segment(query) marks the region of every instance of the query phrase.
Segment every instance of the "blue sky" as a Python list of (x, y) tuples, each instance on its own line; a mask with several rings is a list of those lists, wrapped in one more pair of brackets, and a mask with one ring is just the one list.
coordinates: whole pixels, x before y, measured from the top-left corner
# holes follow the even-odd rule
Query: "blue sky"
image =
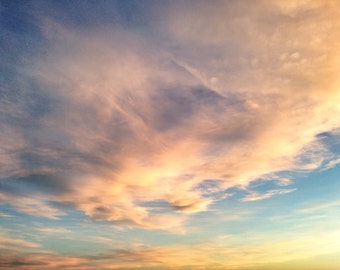
[(1, 269), (241, 269), (338, 269), (340, 249), (339, 210), (340, 139), (339, 42), (338, 1), (129, 1), (2, 1), (0, 5), (0, 227)]

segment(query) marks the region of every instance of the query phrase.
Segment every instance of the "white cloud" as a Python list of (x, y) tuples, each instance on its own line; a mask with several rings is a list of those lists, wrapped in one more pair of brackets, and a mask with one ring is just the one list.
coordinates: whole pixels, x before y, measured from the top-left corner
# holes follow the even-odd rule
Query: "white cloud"
[(339, 201), (334, 201), (323, 203), (317, 204), (319, 205), (309, 206), (301, 209), (297, 209), (297, 212), (300, 213), (310, 213), (321, 212), (329, 210), (340, 206), (340, 201), (338, 200)]
[(264, 193), (251, 192), (250, 194), (241, 199), (241, 201), (247, 202), (248, 201), (255, 201), (260, 200), (267, 199), (273, 196), (277, 195), (286, 194), (294, 191), (297, 189), (279, 189), (277, 190), (270, 190)]

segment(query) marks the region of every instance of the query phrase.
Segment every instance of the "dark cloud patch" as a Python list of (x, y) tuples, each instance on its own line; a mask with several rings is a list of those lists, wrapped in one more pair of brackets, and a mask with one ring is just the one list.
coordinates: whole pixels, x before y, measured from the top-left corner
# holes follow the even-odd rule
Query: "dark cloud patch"
[(18, 268), (23, 268), (28, 267), (30, 268), (36, 266), (40, 268), (40, 266), (47, 266), (49, 263), (46, 261), (39, 260), (35, 259), (31, 259), (27, 256), (21, 255), (8, 255), (2, 254), (4, 255), (0, 255), (0, 267), (17, 269)]
[(193, 203), (190, 203), (192, 204), (182, 205), (172, 205), (173, 209), (177, 210), (178, 211), (185, 211), (190, 210), (196, 207), (194, 206), (197, 204)]
[(114, 151), (114, 147), (109, 143), (101, 142), (102, 141), (96, 142), (93, 151), (95, 152), (81, 151), (77, 150), (75, 145), (71, 145), (71, 149), (64, 148), (59, 144), (44, 145), (42, 141), (40, 146), (38, 141), (33, 144), (36, 149), (34, 149), (32, 145), (32, 151), (23, 151), (18, 154), (23, 174), (30, 175), (43, 175), (44, 177), (46, 171), (56, 176), (56, 182), (58, 180), (64, 182), (69, 181), (70, 174), (75, 173), (89, 173), (94, 170), (106, 169), (112, 171), (117, 171), (121, 166), (121, 165), (117, 157), (111, 155), (111, 160), (108, 160), (108, 155)]
[(34, 84), (30, 87), (33, 91), (30, 91), (26, 97), (25, 106), (25, 112), (26, 110), (28, 116), (33, 118), (35, 119), (39, 119), (44, 116), (52, 112), (55, 107), (57, 107), (58, 102), (47, 95), (47, 93), (43, 93), (39, 88), (39, 85), (35, 84)]
[(170, 203), (173, 209), (177, 211), (184, 212), (195, 212), (205, 210), (207, 205), (210, 203), (208, 200), (206, 201), (202, 198), (193, 198), (189, 199), (180, 199), (172, 201)]
[(4, 88), (0, 91), (1, 99), (0, 103), (2, 115), (0, 117), (2, 123), (16, 128), (25, 138), (28, 141), (30, 141), (28, 134), (37, 133), (42, 129), (42, 122), (46, 117), (55, 113), (59, 108), (60, 101), (56, 99), (48, 92), (43, 90), (39, 84), (27, 76), (24, 75), (19, 78), (19, 76), (12, 77), (13, 83), (8, 84), (4, 84)]
[[(98, 110), (86, 104), (70, 104), (62, 99), (57, 100), (48, 92), (41, 90), (38, 86), (25, 89), (19, 89), (17, 95), (12, 95), (10, 89), (3, 94), (7, 96), (2, 101), (5, 107), (3, 107), (2, 122), (16, 131), (16, 134), (21, 136), (25, 143), (22, 148), (12, 145), (12, 154), (17, 157), (25, 174), (39, 173), (45, 170), (51, 170), (57, 173), (61, 171), (73, 169), (78, 172), (85, 167), (109, 167), (113, 169), (118, 166), (118, 162), (112, 163), (106, 157), (111, 154), (111, 158), (121, 151), (122, 142), (130, 138), (132, 133), (122, 115), (117, 112), (112, 112), (112, 119), (103, 119)], [(90, 149), (80, 149), (88, 143)], [(78, 140), (83, 143), (79, 144)]]
[(19, 158), (23, 172), (27, 174), (44, 172), (42, 171), (46, 170), (50, 170), (55, 172), (53, 173), (57, 173), (68, 168), (69, 167), (68, 162), (70, 162), (68, 155), (70, 158), (70, 153), (64, 153), (62, 149), (58, 149), (58, 147), (53, 149), (52, 145), (46, 146), (38, 144), (44, 142), (35, 142), (32, 146), (32, 148), (36, 147), (36, 149), (30, 151), (29, 149), (24, 150), (19, 154)]
[(179, 88), (174, 87), (173, 89), (169, 89), (159, 90), (150, 97), (151, 108), (153, 112), (152, 115), (154, 117), (153, 124), (156, 130), (162, 131), (166, 131), (170, 129), (175, 128), (189, 121), (195, 111), (195, 104), (192, 98), (188, 94), (186, 90), (181, 87)]
[(109, 207), (103, 206), (99, 206), (94, 209), (93, 216), (94, 219), (102, 220), (106, 220), (111, 216), (115, 214), (115, 213), (114, 209), (110, 209)]
[(215, 104), (219, 103), (221, 100), (226, 100), (225, 97), (213, 90), (203, 87), (192, 88), (191, 91), (195, 98), (199, 101), (208, 105)]
[[(195, 87), (175, 86), (164, 88), (160, 88), (149, 96), (149, 101), (153, 119), (150, 121), (156, 130), (164, 132), (172, 129), (192, 126), (201, 120), (201, 116), (210, 118), (211, 123), (218, 123), (219, 119), (223, 118), (229, 111), (243, 111), (245, 101), (239, 97), (231, 94), (226, 97), (213, 90), (203, 86)], [(204, 130), (200, 130), (197, 134), (204, 133)]]
[[(164, 254), (157, 249), (148, 248), (137, 250), (117, 249), (113, 250), (101, 254), (88, 256), (65, 256), (49, 254), (33, 253), (29, 253), (17, 255), (11, 254), (0, 254), (0, 265), (1, 269), (70, 269), (81, 269), (96, 268), (98, 270), (98, 263), (103, 263), (103, 265), (99, 267), (101, 269), (107, 269), (111, 268), (107, 264), (115, 265), (115, 268), (120, 269), (136, 269), (135, 266), (120, 267), (121, 263), (125, 263), (131, 265), (139, 264), (138, 268), (144, 269), (151, 269), (147, 264), (152, 263), (153, 265), (162, 264), (162, 257), (158, 257)], [(164, 269), (160, 265), (157, 269)]]
[[(36, 174), (38, 175), (30, 175), (26, 177), (17, 178), (13, 181), (16, 185), (28, 191), (31, 190), (36, 192), (37, 191), (46, 192), (52, 194), (58, 194), (69, 191), (68, 183), (66, 179), (60, 178), (55, 175), (42, 175)], [(7, 182), (12, 181), (10, 180), (5, 181)]]
[(321, 132), (323, 133), (316, 134), (316, 138), (324, 139), (329, 138), (333, 135), (329, 132)]
[(339, 132), (334, 132), (330, 131), (328, 132), (323, 132), (316, 135), (316, 138), (321, 141), (324, 146), (330, 151), (333, 153), (339, 153), (340, 151), (340, 136)]

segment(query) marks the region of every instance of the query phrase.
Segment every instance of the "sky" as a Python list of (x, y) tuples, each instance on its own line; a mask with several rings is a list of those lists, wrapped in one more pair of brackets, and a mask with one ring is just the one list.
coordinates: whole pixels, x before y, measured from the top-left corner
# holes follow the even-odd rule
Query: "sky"
[(129, 270), (269, 270), (278, 269), (337, 270), (340, 265), (340, 101), (340, 2), (336, 0), (231, 0), (220, 1), (180, 0), (168, 1), (138, 0), (11, 1), (1, 0), (0, 5), (0, 269)]

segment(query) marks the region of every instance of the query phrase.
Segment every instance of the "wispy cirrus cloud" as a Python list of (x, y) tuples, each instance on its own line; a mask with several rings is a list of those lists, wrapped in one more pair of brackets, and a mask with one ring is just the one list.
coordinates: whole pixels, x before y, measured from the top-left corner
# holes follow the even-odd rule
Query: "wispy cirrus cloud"
[(241, 201), (247, 202), (248, 201), (255, 201), (260, 200), (267, 199), (273, 196), (277, 195), (286, 194), (294, 191), (297, 189), (277, 189), (275, 190), (270, 190), (266, 192), (262, 193), (252, 192), (241, 199)]
[(3, 230), (0, 234), (0, 247), (2, 251), (3, 254), (13, 254), (17, 253), (26, 252), (27, 250), (31, 250), (33, 252), (44, 253), (43, 247), (40, 243), (36, 242), (29, 241), (24, 239), (19, 239), (9, 234), (4, 231)]
[(334, 201), (332, 201), (325, 203), (324, 202), (313, 206), (309, 206), (301, 209), (298, 209), (297, 212), (302, 213), (311, 213), (329, 211), (333, 211), (338, 207), (340, 206), (340, 201), (338, 200)]

